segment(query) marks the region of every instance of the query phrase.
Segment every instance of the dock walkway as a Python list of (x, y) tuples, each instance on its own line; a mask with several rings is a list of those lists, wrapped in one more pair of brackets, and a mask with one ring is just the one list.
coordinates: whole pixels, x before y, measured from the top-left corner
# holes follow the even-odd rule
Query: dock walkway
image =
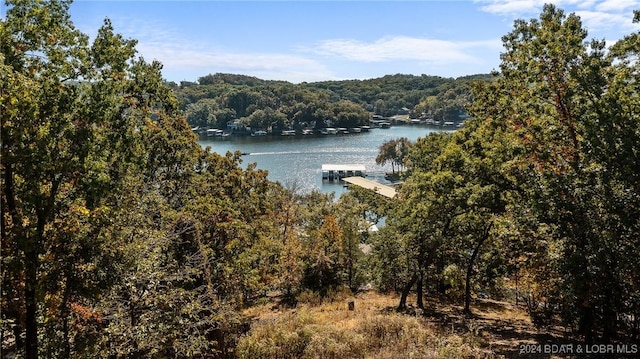
[(365, 188), (374, 191), (374, 192), (389, 198), (394, 198), (396, 195), (396, 191), (393, 187), (386, 185), (360, 177), (347, 177), (342, 179), (345, 182)]

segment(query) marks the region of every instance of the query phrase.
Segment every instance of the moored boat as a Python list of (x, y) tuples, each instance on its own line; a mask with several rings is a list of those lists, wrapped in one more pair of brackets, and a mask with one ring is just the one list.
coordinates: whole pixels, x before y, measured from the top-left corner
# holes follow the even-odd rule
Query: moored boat
[(222, 136), (224, 132), (223, 130), (217, 129), (207, 129), (206, 132), (206, 136), (209, 137), (213, 137)]

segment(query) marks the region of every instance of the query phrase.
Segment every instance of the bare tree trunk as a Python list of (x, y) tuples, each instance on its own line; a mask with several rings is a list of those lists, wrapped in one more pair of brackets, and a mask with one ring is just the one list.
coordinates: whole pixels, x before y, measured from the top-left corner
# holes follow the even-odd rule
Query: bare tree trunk
[(582, 307), (580, 311), (579, 334), (583, 335), (585, 344), (593, 344), (593, 310), (589, 303), (583, 303)]
[[(70, 330), (69, 325), (70, 317), (70, 303), (71, 289), (68, 281), (65, 285), (63, 299), (61, 305), (61, 319), (63, 322), (63, 332), (64, 358), (71, 358), (71, 349)], [(68, 272), (72, 269), (67, 267), (67, 278), (70, 278), (72, 276)]]
[(477, 243), (473, 251), (470, 259), (467, 266), (465, 285), (464, 311), (464, 313), (467, 315), (471, 314), (470, 306), (471, 294), (471, 278), (473, 274), (473, 268), (475, 261), (484, 242), (488, 239), (489, 235), (493, 222), (487, 225), (482, 236)]
[(417, 304), (418, 308), (423, 309), (424, 309), (423, 296), (423, 274), (421, 270), (417, 281)]
[(519, 274), (517, 270), (516, 269), (515, 278), (515, 305), (517, 308), (519, 304), (518, 299), (518, 293), (519, 295), (518, 288), (518, 274)]
[[(0, 242), (0, 254), (4, 255), (5, 251), (4, 247), (6, 243), (11, 243), (12, 248), (7, 249), (14, 258), (21, 258), (21, 252), (27, 239), (24, 237), (26, 232), (22, 227), (22, 220), (18, 213), (14, 190), (14, 182), (12, 164), (6, 161), (8, 148), (10, 148), (10, 142), (7, 138), (3, 136), (2, 141), (2, 151), (0, 155), (1, 166), (0, 167), (0, 174), (2, 177), (2, 192), (3, 196), (0, 197), (2, 212), (0, 223), (0, 229), (2, 236), (2, 242)], [(26, 344), (23, 338), (23, 334), (26, 330), (26, 323), (25, 312), (21, 307), (25, 291), (20, 292), (19, 288), (12, 291), (11, 299), (3, 297), (0, 300), (0, 309), (4, 315), (15, 320), (13, 328), (16, 346), (18, 350), (26, 348)], [(12, 279), (18, 278), (25, 274), (25, 266), (18, 260), (19, 267), (15, 265), (11, 268), (11, 272), (6, 268), (2, 268), (2, 280), (6, 280), (10, 284)], [(5, 213), (10, 214), (15, 229), (11, 236), (15, 236), (12, 244), (10, 241), (3, 242), (9, 235), (6, 230)], [(4, 277), (10, 274), (9, 278)], [(9, 309), (5, 307), (5, 302)], [(9, 289), (13, 286), (7, 286)]]
[(37, 314), (37, 300), (36, 296), (37, 278), (37, 266), (38, 258), (34, 242), (34, 244), (29, 244), (28, 247), (34, 247), (24, 252), (26, 265), (24, 298), (25, 302), (25, 327), (26, 331), (25, 340), (25, 357), (28, 359), (36, 359), (38, 355)]
[(397, 310), (405, 310), (406, 308), (406, 300), (409, 293), (411, 289), (415, 283), (417, 281), (418, 277), (417, 273), (414, 273), (411, 278), (407, 284), (403, 289), (401, 296), (400, 302), (397, 308)]

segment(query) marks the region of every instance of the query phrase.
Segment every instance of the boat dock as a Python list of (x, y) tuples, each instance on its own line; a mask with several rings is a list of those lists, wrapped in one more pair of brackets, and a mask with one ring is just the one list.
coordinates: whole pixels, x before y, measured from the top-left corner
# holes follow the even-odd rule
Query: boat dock
[(341, 180), (347, 177), (352, 177), (357, 176), (364, 177), (366, 173), (366, 166), (359, 164), (322, 164), (322, 180)]
[(397, 195), (395, 188), (387, 185), (382, 184), (378, 182), (369, 180), (361, 177), (347, 177), (342, 179), (344, 182), (371, 190), (379, 194), (389, 198), (393, 198)]

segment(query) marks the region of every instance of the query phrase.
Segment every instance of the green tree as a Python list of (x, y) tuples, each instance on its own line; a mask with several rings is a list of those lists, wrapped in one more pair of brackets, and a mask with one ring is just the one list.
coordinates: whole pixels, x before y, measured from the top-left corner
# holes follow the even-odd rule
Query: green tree
[[(216, 116), (217, 110), (217, 103), (211, 99), (202, 99), (197, 102), (187, 105), (185, 112), (186, 119), (190, 125), (195, 127), (197, 126), (205, 128), (210, 127), (215, 127), (219, 125)], [(226, 123), (224, 123), (225, 127)]]
[(352, 292), (356, 292), (365, 281), (367, 277), (365, 267), (364, 258), (364, 254), (361, 247), (367, 237), (370, 224), (367, 220), (366, 210), (367, 208), (366, 203), (361, 203), (356, 197), (345, 195), (340, 197), (339, 201), (336, 205), (340, 210), (337, 218), (342, 234), (342, 246), (341, 250), (342, 254), (340, 263), (341, 271), (340, 278), (341, 284), (346, 285)]
[(602, 67), (606, 66), (602, 58), (603, 43), (592, 42), (592, 54), (588, 53), (584, 43), (587, 33), (582, 28), (579, 18), (573, 14), (566, 17), (562, 11), (548, 4), (543, 11), (539, 20), (516, 21), (514, 31), (503, 38), (506, 49), (501, 67), (504, 81), (508, 81), (512, 99), (519, 109), (518, 113), (512, 113), (510, 120), (527, 148), (527, 157), (523, 160), (533, 171), (526, 170), (519, 179), (521, 185), (529, 191), (530, 205), (537, 211), (540, 221), (552, 225), (557, 235), (551, 238), (552, 243), (565, 248), (565, 261), (558, 270), (565, 273), (565, 279), (560, 282), (559, 293), (552, 301), (561, 296), (575, 300), (563, 303), (573, 315), (577, 314), (579, 329), (587, 341), (591, 341), (595, 317), (593, 302), (595, 291), (592, 284), (598, 271), (589, 270), (603, 265), (589, 255), (599, 245), (601, 233), (593, 212), (599, 197), (593, 190), (599, 186), (595, 183), (597, 175), (584, 147), (585, 129), (588, 124), (589, 112), (594, 110), (592, 100), (601, 96)]
[[(445, 146), (427, 146), (437, 152), (430, 153), (428, 157), (422, 157), (425, 162), (421, 173), (414, 172), (400, 188), (400, 201), (394, 208), (387, 219), (388, 230), (396, 233), (397, 246), (401, 250), (393, 250), (392, 253), (398, 253), (401, 257), (393, 258), (388, 258), (386, 253), (375, 250), (379, 246), (374, 246), (374, 253), (378, 253), (379, 262), (387, 263), (392, 261), (407, 267), (402, 272), (406, 273), (402, 294), (398, 308), (404, 310), (409, 292), (417, 282), (418, 286), (418, 306), (423, 308), (422, 297), (422, 284), (425, 273), (434, 263), (443, 238), (449, 230), (450, 221), (439, 214), (446, 213), (445, 209), (440, 207), (448, 205), (450, 201), (438, 201), (429, 188), (432, 182), (431, 175), (443, 177), (437, 171), (436, 165), (433, 161), (443, 150)], [(414, 148), (416, 152), (423, 148), (423, 143), (429, 144), (435, 141), (442, 143), (443, 138), (439, 135), (430, 135), (423, 139), (420, 139)]]
[[(506, 50), (502, 56), (501, 75), (493, 86), (486, 88), (474, 106), (478, 115), (492, 117), (504, 123), (511, 139), (517, 141), (518, 149), (509, 163), (507, 176), (512, 179), (521, 200), (514, 203), (520, 233), (535, 233), (535, 244), (521, 248), (526, 251), (536, 247), (539, 254), (526, 264), (536, 283), (538, 296), (531, 307), (534, 319), (548, 320), (557, 314), (589, 343), (599, 336), (602, 341), (610, 341), (623, 326), (616, 318), (622, 313), (633, 313), (638, 285), (622, 273), (637, 273), (637, 267), (625, 260), (636, 246), (637, 220), (636, 171), (634, 150), (637, 143), (637, 120), (629, 109), (636, 105), (635, 88), (633, 55), (636, 34), (618, 42), (606, 56), (604, 41), (585, 42), (587, 34), (576, 14), (567, 14), (551, 5), (546, 5), (539, 19), (515, 21), (514, 30), (503, 38)], [(551, 308), (549, 313), (540, 313), (540, 308)]]
[(13, 332), (17, 353), (32, 359), (40, 355), (53, 357), (77, 355), (100, 343), (102, 313), (96, 309), (97, 298), (119, 282), (127, 270), (128, 242), (155, 225), (139, 221), (137, 217), (159, 218), (159, 208), (139, 208), (136, 203), (152, 192), (162, 195), (170, 205), (178, 206), (186, 190), (177, 184), (190, 178), (199, 148), (178, 109), (177, 102), (170, 89), (162, 85), (161, 65), (135, 58), (135, 41), (124, 39), (115, 33), (107, 19), (90, 46), (87, 37), (74, 28), (69, 18), (67, 1), (39, 2), (9, 1), (6, 20), (0, 26), (0, 71), (2, 118), (2, 294), (3, 332)]
[[(410, 175), (400, 189), (400, 202), (387, 223), (403, 234), (401, 240), (403, 246), (410, 254), (406, 262), (412, 275), (403, 290), (399, 309), (404, 308), (407, 294), (415, 283), (418, 287), (418, 306), (422, 307), (422, 283), (433, 270), (437, 273), (432, 279), (443, 278), (445, 268), (464, 268), (464, 283), (459, 283), (464, 290), (464, 311), (469, 313), (474, 278), (482, 250), (493, 246), (497, 224), (506, 213), (514, 195), (514, 185), (509, 177), (505, 167), (518, 146), (508, 136), (504, 123), (492, 118), (478, 116), (462, 129), (450, 135), (434, 134), (420, 140), (412, 146), (409, 158), (411, 165)], [(487, 95), (483, 103), (486, 107), (497, 99)]]
[(266, 109), (258, 109), (245, 118), (244, 123), (254, 129), (280, 129), (284, 128), (287, 122), (287, 119), (285, 115), (278, 111), (276, 111), (269, 107), (264, 108)]
[(365, 112), (363, 108), (352, 102), (343, 100), (333, 105), (333, 115), (335, 119), (335, 126), (344, 127), (354, 127), (363, 125), (367, 123), (369, 119), (369, 116), (367, 112)]
[(405, 137), (387, 141), (380, 146), (379, 153), (376, 158), (376, 163), (383, 166), (390, 162), (391, 164), (393, 173), (395, 174), (396, 166), (400, 172), (407, 164), (407, 159), (412, 143)]
[[(70, 247), (78, 252), (70, 255), (84, 256), (90, 253), (77, 253), (91, 244), (90, 230), (84, 226), (93, 212), (103, 205), (96, 200), (104, 195), (103, 186), (118, 186), (120, 179), (109, 173), (108, 157), (103, 158), (99, 148), (114, 112), (108, 104), (112, 101), (123, 104), (123, 110), (130, 107), (114, 96), (114, 90), (123, 88), (123, 72), (128, 65), (124, 62), (133, 55), (133, 42), (113, 36), (107, 22), (100, 32), (92, 48), (88, 47), (87, 38), (72, 27), (68, 14), (69, 2), (9, 2), (6, 20), (1, 23), (1, 35), (2, 126), (3, 260), (9, 260), (15, 265), (3, 267), (4, 282), (10, 284), (7, 295), (3, 295), (3, 311), (12, 323), (18, 349), (28, 358), (38, 357), (40, 319), (46, 294), (46, 269), (51, 258), (45, 255), (48, 248), (58, 251), (53, 243), (68, 240), (80, 241)], [(113, 170), (127, 170), (127, 165), (135, 165), (133, 154), (114, 152), (103, 154), (124, 159), (124, 163), (114, 165)], [(81, 294), (73, 291), (75, 284), (68, 283), (68, 287), (54, 290), (65, 294), (60, 307), (68, 307), (69, 296)], [(91, 86), (79, 81), (108, 79), (115, 79), (113, 86)], [(79, 223), (72, 228), (55, 226), (66, 214)], [(125, 141), (133, 136), (125, 119), (118, 133)], [(111, 110), (96, 116), (102, 108)], [(84, 260), (91, 264), (94, 258), (89, 257)], [(65, 269), (61, 274), (68, 274), (71, 269)]]
[(324, 217), (322, 225), (318, 230), (311, 233), (307, 240), (306, 246), (307, 248), (305, 262), (307, 263), (305, 273), (305, 281), (307, 286), (312, 289), (319, 291), (323, 297), (326, 295), (328, 290), (337, 287), (339, 283), (339, 263), (341, 259), (342, 247), (342, 232), (334, 215), (329, 214)]

